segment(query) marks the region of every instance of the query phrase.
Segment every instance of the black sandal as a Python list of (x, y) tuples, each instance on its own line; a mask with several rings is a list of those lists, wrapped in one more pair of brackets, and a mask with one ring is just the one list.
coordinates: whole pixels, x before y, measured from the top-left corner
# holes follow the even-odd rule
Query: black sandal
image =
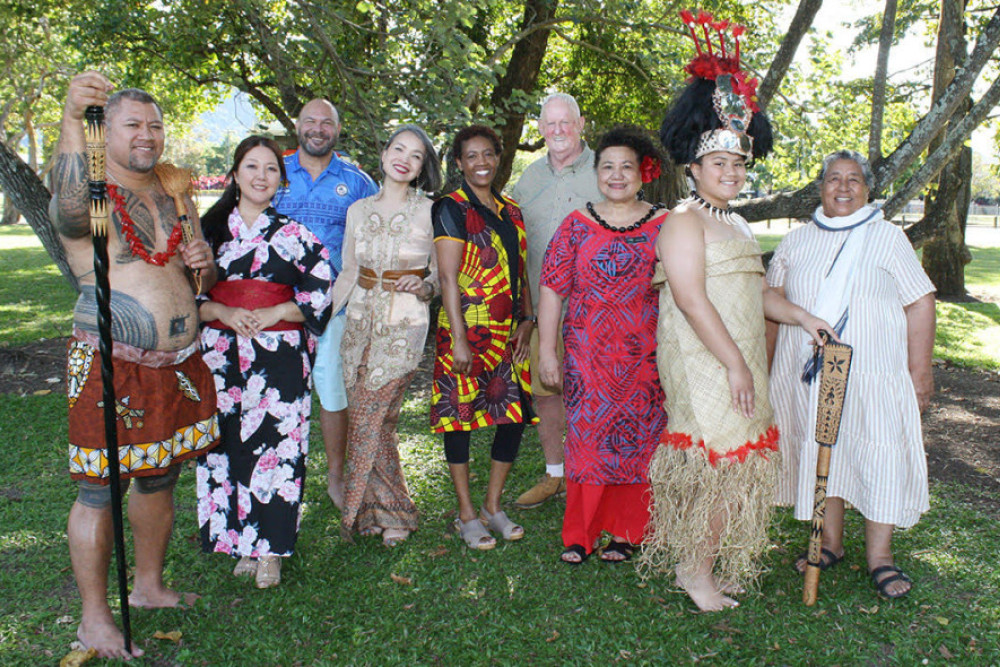
[[(622, 563), (630, 560), (638, 547), (628, 542), (612, 539), (604, 548), (601, 557), (601, 561), (607, 563)], [(623, 558), (606, 558), (605, 556), (610, 553), (613, 554), (620, 554)]]
[[(880, 596), (889, 599), (896, 599), (901, 598), (909, 594), (912, 589), (912, 579), (908, 577), (902, 569), (894, 565), (885, 565), (876, 568), (869, 573), (873, 583), (877, 591)], [(911, 587), (902, 593), (891, 594), (888, 590), (888, 585), (897, 581), (902, 581), (911, 583)], [(889, 572), (894, 573), (879, 579), (879, 576)]]
[[(828, 549), (824, 547), (821, 552), (819, 567), (820, 571), (825, 571), (833, 567), (842, 561), (844, 556), (838, 556)], [(800, 574), (804, 574), (805, 570), (808, 566), (808, 551), (803, 551), (796, 559), (793, 563), (793, 569)], [(797, 566), (799, 561), (805, 561), (805, 567), (800, 571)]]
[[(565, 564), (569, 565), (578, 566), (588, 559), (590, 555), (582, 545), (576, 544), (572, 544), (564, 550), (560, 556), (560, 561)], [(566, 560), (565, 555), (574, 554), (579, 556), (580, 560), (576, 561), (570, 560)]]

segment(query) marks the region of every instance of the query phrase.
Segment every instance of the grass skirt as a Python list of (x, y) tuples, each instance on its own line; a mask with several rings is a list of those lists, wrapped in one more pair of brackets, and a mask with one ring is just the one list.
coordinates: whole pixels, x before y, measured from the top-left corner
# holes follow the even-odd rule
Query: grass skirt
[[(779, 453), (766, 442), (773, 434), (776, 448), (777, 431), (773, 428), (761, 437), (761, 442), (747, 448), (745, 459), (725, 458), (711, 464), (705, 449), (696, 447), (675, 447), (669, 444), (660, 444), (649, 468), (652, 497), (649, 527), (639, 568), (645, 576), (658, 571), (669, 572), (676, 564), (686, 571), (694, 571), (707, 556), (716, 556), (713, 573), (718, 581), (745, 587), (752, 587), (764, 569), (759, 561), (769, 545), (768, 532), (771, 518), (780, 459)], [(721, 534), (718, 546), (709, 541), (713, 519), (722, 520)]]

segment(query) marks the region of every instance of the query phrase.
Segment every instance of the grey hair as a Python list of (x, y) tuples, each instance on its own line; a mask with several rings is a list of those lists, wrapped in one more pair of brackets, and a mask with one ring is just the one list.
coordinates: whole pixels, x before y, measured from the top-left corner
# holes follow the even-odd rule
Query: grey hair
[(440, 160), (438, 154), (429, 137), (421, 127), (413, 124), (407, 124), (398, 127), (389, 137), (382, 148), (383, 153), (401, 133), (408, 132), (413, 134), (423, 143), (424, 155), (423, 165), (420, 172), (412, 184), (428, 193), (438, 192), (442, 184)]
[(539, 122), (544, 114), (544, 109), (546, 105), (555, 100), (561, 100), (574, 112), (577, 117), (581, 117), (581, 111), (578, 103), (574, 97), (566, 93), (556, 92), (548, 95), (543, 99), (540, 105)]
[(105, 118), (110, 118), (117, 112), (122, 100), (126, 99), (143, 104), (152, 104), (156, 109), (162, 121), (163, 115), (162, 109), (154, 97), (147, 92), (137, 88), (126, 88), (116, 92), (109, 97), (105, 104)]
[(847, 160), (854, 161), (860, 168), (862, 172), (866, 187), (870, 192), (874, 190), (875, 182), (873, 171), (867, 158), (856, 151), (843, 149), (833, 152), (824, 158), (818, 179), (820, 182), (824, 181), (830, 165), (837, 160)]

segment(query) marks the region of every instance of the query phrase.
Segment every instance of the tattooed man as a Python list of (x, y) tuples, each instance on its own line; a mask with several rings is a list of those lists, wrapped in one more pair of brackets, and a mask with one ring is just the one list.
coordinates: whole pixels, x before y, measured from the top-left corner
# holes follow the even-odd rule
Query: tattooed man
[[(130, 658), (107, 603), (107, 575), (112, 547), (108, 466), (104, 448), (102, 392), (88, 195), (83, 113), (88, 105), (106, 107), (106, 161), (110, 217), (108, 244), (116, 400), (121, 478), (136, 478), (136, 487), (129, 500), (128, 516), (135, 542), (135, 575), (129, 605), (146, 608), (177, 607), (195, 598), (167, 589), (162, 578), (163, 562), (173, 523), (173, 488), (179, 472), (179, 462), (202, 453), (216, 444), (215, 390), (211, 376), (201, 360), (195, 339), (198, 329), (193, 273), (200, 270), (200, 283), (206, 290), (214, 284), (216, 272), (210, 247), (203, 239), (194, 203), (187, 198), (185, 211), (178, 211), (153, 171), (165, 143), (162, 112), (153, 98), (139, 89), (126, 89), (109, 96), (113, 86), (102, 74), (90, 71), (76, 76), (69, 85), (52, 181), (53, 197), (49, 211), (82, 289), (74, 311), (74, 335), (69, 345), (68, 376), (70, 476), (78, 481), (78, 495), (70, 513), (67, 528), (73, 572), (82, 598), (82, 615), (77, 634), (82, 643), (104, 657)], [(179, 212), (193, 220), (194, 240), (184, 244), (177, 225)], [(143, 653), (133, 644), (131, 656)]]

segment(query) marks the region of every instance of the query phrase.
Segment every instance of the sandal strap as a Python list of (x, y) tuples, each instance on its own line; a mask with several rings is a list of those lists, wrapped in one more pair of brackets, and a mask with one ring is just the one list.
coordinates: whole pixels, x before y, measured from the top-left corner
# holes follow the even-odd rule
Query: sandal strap
[[(564, 550), (560, 556), (560, 560), (564, 563), (571, 565), (579, 565), (589, 557), (589, 555), (584, 547), (579, 544), (572, 544), (564, 549)], [(580, 561), (575, 561), (567, 560), (562, 557), (568, 554), (575, 554), (580, 557)]]
[(485, 544), (489, 544), (491, 549), (493, 539), (487, 531), (479, 519), (475, 518), (464, 522), (459, 519), (456, 520), (456, 526), (460, 535), (469, 547), (477, 549), (481, 549)]
[[(896, 594), (891, 594), (888, 590), (888, 586), (897, 581), (903, 581), (912, 584), (912, 580), (900, 567), (893, 565), (886, 565), (873, 569), (870, 574), (873, 583), (880, 594), (888, 598), (900, 598), (908, 594), (909, 590)], [(887, 573), (892, 573), (880, 579), (879, 576)]]
[[(902, 569), (894, 565), (885, 565), (876, 568), (869, 573), (873, 580), (880, 581), (885, 581), (890, 579), (894, 581), (901, 579), (910, 582), (911, 580)], [(887, 577), (884, 579), (879, 579), (879, 575), (886, 573), (887, 572), (891, 572), (896, 573), (891, 577)]]
[(500, 533), (504, 540), (510, 540), (512, 536), (518, 533), (523, 533), (523, 528), (511, 521), (504, 511), (499, 511), (494, 514), (490, 515), (485, 509), (481, 509), (481, 514), (486, 521), (486, 525), (489, 529)]

